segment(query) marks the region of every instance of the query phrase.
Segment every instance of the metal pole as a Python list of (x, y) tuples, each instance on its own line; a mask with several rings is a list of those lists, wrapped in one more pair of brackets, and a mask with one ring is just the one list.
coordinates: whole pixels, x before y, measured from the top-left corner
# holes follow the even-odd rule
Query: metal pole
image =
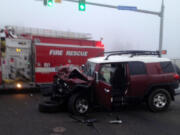
[[(164, 0), (162, 0), (161, 10), (162, 11), (158, 12), (151, 11), (138, 9), (136, 10), (128, 10), (130, 11), (142, 13), (154, 15), (156, 15), (160, 17), (160, 24), (159, 39), (159, 50), (158, 48), (160, 55), (159, 54), (160, 58), (162, 54), (161, 55), (162, 50), (163, 40), (163, 30), (164, 14)], [(103, 4), (94, 3), (90, 2), (86, 2), (86, 4), (92, 5), (95, 6), (104, 7), (118, 9), (118, 6), (109, 5)], [(65, 1), (78, 3), (80, 1), (78, 0), (63, 0)]]
[(161, 10), (160, 17), (160, 27), (159, 40), (159, 46), (160, 58), (161, 56), (162, 49), (163, 41), (163, 29), (164, 15), (164, 0), (162, 0)]
[[(102, 7), (113, 8), (117, 9), (117, 6), (104, 4), (97, 3), (89, 2), (86, 1), (85, 3), (89, 5), (97, 6)], [(70, 2), (79, 3), (79, 0), (62, 0), (65, 1)]]
[[(102, 7), (111, 8), (118, 9), (118, 6), (111, 5), (105, 4), (95, 3), (86, 1), (86, 4), (95, 6)], [(160, 16), (160, 12), (157, 12), (145, 10), (138, 9), (136, 10), (125, 10), (127, 11), (131, 11), (136, 12), (149, 14), (153, 15), (157, 15)], [(80, 1), (78, 0), (62, 0), (64, 1), (77, 3)]]
[(160, 16), (162, 14), (159, 12), (150, 11), (146, 10), (138, 9), (139, 10), (134, 10), (134, 12), (136, 12), (148, 14)]
[[(138, 10), (133, 10), (123, 9), (126, 10), (136, 12), (143, 13), (147, 14), (156, 15), (160, 17), (160, 25), (159, 40), (159, 46), (160, 58), (161, 56), (163, 41), (163, 30), (164, 14), (164, 0), (162, 0), (161, 11), (159, 12), (150, 11), (146, 10), (136, 9)], [(118, 9), (119, 11), (118, 6), (103, 4), (90, 2), (86, 2), (86, 4), (95, 6), (104, 7), (116, 9)], [(77, 3), (80, 1), (78, 0), (62, 0), (64, 1)], [(38, 1), (44, 1), (42, 0), (35, 0)]]

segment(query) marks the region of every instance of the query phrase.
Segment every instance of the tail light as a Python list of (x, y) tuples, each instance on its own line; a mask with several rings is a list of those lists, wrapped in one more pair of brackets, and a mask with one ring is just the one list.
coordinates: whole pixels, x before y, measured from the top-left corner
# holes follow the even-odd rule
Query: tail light
[(174, 77), (174, 79), (179, 80), (180, 78), (180, 76), (177, 74), (175, 74)]

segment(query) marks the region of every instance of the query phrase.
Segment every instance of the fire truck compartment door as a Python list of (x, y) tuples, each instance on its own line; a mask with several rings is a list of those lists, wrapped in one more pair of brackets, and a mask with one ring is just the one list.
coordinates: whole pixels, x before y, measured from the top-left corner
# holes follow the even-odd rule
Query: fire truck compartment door
[(21, 39), (6, 39), (6, 51), (4, 56), (2, 59), (2, 77), (4, 81), (4, 82), (15, 81), (32, 81), (32, 65), (31, 46), (31, 40)]

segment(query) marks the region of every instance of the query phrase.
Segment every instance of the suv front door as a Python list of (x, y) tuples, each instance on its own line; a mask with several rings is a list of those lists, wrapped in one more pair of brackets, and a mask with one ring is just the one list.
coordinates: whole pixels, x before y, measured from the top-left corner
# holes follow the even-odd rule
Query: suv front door
[(112, 87), (111, 89), (110, 79), (112, 75), (113, 70), (114, 70), (112, 66), (111, 68), (111, 64), (105, 64), (101, 65), (98, 76), (98, 81), (96, 83), (96, 96), (99, 103), (100, 104), (104, 107), (108, 109), (112, 108), (111, 107), (111, 91)]

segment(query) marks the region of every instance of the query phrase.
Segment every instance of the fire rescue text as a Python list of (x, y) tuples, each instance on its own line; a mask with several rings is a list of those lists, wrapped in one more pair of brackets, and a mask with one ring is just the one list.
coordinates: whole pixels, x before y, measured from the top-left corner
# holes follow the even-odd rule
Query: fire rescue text
[[(88, 52), (86, 51), (66, 51), (65, 55), (66, 53), (66, 56), (87, 56), (88, 54)], [(53, 55), (56, 56), (54, 55), (58, 56), (62, 56), (63, 54), (63, 50), (55, 50), (51, 49), (49, 52), (49, 55)]]

